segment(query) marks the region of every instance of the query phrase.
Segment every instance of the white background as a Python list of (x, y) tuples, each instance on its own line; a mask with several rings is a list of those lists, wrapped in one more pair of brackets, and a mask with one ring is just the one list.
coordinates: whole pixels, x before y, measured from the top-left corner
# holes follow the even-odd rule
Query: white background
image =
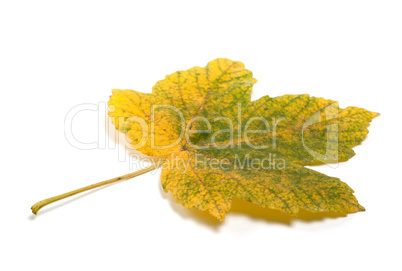
[[(402, 20), (401, 1), (104, 1), (71, 1), (2, 1), (0, 5), (1, 173), (1, 191), (0, 269), (5, 270), (312, 270), (401, 270), (401, 162)], [(100, 141), (99, 149), (81, 150), (69, 144), (64, 135), (64, 119), (71, 108), (85, 103), (104, 106), (113, 88), (129, 88), (148, 93), (156, 81), (177, 70), (204, 65), (218, 56), (242, 61), (258, 80), (253, 97), (306, 93), (339, 101), (341, 107), (359, 106), (382, 114), (369, 127), (370, 132), (363, 144), (355, 148), (357, 156), (335, 168), (322, 166), (315, 169), (329, 175), (339, 177), (353, 188), (356, 196), (367, 211), (342, 217), (290, 219), (283, 214), (236, 202), (223, 224), (203, 212), (184, 208), (161, 190), (159, 173), (145, 175), (45, 207), (36, 217), (30, 213), (30, 206), (39, 200), (99, 181), (131, 172), (130, 161), (118, 159), (127, 156), (123, 148), (113, 148), (113, 127), (104, 126), (105, 114), (96, 112), (87, 111), (76, 115), (72, 126), (74, 135), (83, 142)]]

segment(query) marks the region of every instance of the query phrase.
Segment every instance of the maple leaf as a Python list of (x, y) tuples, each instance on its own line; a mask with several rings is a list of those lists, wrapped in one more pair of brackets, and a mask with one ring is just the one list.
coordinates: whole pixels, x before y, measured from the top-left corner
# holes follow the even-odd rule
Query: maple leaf
[(283, 211), (294, 216), (302, 209), (313, 212), (353, 213), (364, 209), (357, 201), (351, 188), (337, 178), (327, 176), (303, 166), (345, 161), (355, 154), (351, 148), (361, 143), (368, 133), (367, 126), (377, 114), (358, 107), (339, 108), (336, 102), (307, 95), (286, 95), (273, 98), (266, 96), (251, 102), (251, 89), (256, 81), (241, 62), (221, 58), (209, 62), (205, 68), (197, 67), (167, 75), (165, 79), (157, 82), (150, 94), (129, 90), (114, 90), (109, 102), (111, 120), (118, 130), (126, 134), (131, 140), (131, 146), (149, 156), (161, 157), (163, 161), (161, 179), (164, 191), (171, 191), (174, 199), (185, 207), (207, 211), (221, 221), (230, 208), (232, 199), (236, 197), (263, 206)]
[(209, 62), (205, 68), (194, 67), (186, 71), (178, 71), (157, 82), (150, 94), (129, 90), (114, 90), (108, 102), (112, 123), (131, 140), (131, 146), (147, 155), (161, 158), (158, 162), (146, 168), (37, 202), (31, 208), (34, 214), (48, 204), (104, 185), (132, 178), (162, 166), (161, 181), (165, 192), (171, 191), (174, 199), (185, 207), (208, 211), (222, 222), (230, 208), (232, 199), (236, 197), (266, 207), (283, 211), (295, 217), (301, 208), (313, 212), (335, 212), (345, 214), (364, 210), (353, 195), (353, 190), (339, 179), (319, 173), (303, 166), (346, 161), (355, 154), (352, 148), (362, 142), (368, 133), (367, 126), (377, 114), (358, 107), (339, 108), (336, 102), (307, 95), (285, 95), (273, 98), (266, 96), (251, 102), (251, 89), (256, 81), (241, 62), (221, 58)]

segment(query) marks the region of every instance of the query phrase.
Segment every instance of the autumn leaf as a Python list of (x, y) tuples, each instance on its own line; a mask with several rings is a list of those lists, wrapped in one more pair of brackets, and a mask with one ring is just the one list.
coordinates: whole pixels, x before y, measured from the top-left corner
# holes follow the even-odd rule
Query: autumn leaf
[(230, 208), (233, 198), (243, 199), (264, 207), (283, 211), (295, 217), (301, 208), (311, 212), (334, 212), (344, 214), (364, 210), (353, 195), (353, 190), (339, 179), (319, 173), (303, 166), (346, 161), (355, 154), (352, 148), (362, 142), (368, 133), (367, 126), (377, 114), (358, 107), (339, 108), (336, 102), (307, 95), (285, 95), (278, 97), (265, 96), (255, 101), (251, 101), (251, 90), (256, 81), (241, 62), (221, 58), (209, 62), (205, 68), (197, 67), (173, 73), (155, 84), (150, 94), (129, 90), (114, 90), (108, 103), (110, 110), (109, 115), (113, 124), (131, 140), (131, 146), (149, 156), (156, 157), (158, 162), (141, 170), (91, 185), (40, 201), (31, 207), (34, 214), (48, 204), (100, 186), (132, 178), (162, 166), (161, 181), (165, 192), (171, 191), (174, 199), (185, 207), (207, 211), (221, 221)]
[(119, 131), (124, 132), (131, 141), (131, 146), (149, 156), (159, 157), (163, 160), (161, 179), (164, 191), (170, 191), (176, 201), (186, 207), (207, 211), (221, 221), (229, 210), (234, 197), (246, 200), (259, 205), (283, 211), (294, 216), (302, 209), (313, 212), (324, 212), (351, 213), (364, 210), (353, 195), (353, 190), (339, 179), (319, 173), (303, 166), (346, 161), (355, 154), (352, 148), (362, 142), (368, 133), (367, 126), (377, 114), (358, 107), (339, 108), (336, 102), (307, 95), (286, 95), (274, 98), (266, 96), (251, 102), (251, 90), (256, 81), (241, 62), (221, 58), (209, 62), (205, 68), (197, 67), (167, 75), (164, 80), (158, 81), (150, 94), (129, 90), (114, 90), (109, 102), (111, 120)]

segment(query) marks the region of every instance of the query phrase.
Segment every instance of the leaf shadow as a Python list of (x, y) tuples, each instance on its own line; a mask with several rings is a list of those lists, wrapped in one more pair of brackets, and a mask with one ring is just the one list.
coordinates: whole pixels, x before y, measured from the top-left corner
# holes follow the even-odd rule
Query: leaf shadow
[(345, 213), (328, 212), (324, 212), (314, 213), (300, 208), (299, 212), (297, 216), (292, 216), (282, 211), (260, 206), (244, 200), (236, 198), (234, 198), (232, 202), (232, 207), (230, 211), (226, 216), (233, 216), (245, 215), (254, 220), (262, 220), (271, 223), (278, 223), (286, 225), (291, 226), (293, 221), (300, 221), (308, 223), (317, 221), (321, 221), (327, 218), (331, 218), (334, 219), (342, 217), (347, 217)]
[(165, 193), (159, 180), (158, 185), (158, 187), (161, 195), (164, 199), (168, 201), (172, 209), (183, 218), (186, 219), (191, 219), (209, 227), (214, 230), (217, 231), (219, 227), (223, 223), (218, 220), (207, 212), (206, 211), (202, 211), (195, 209), (190, 209), (183, 206), (175, 201), (172, 196), (171, 193)]
[(263, 221), (270, 224), (281, 224), (285, 226), (291, 227), (294, 221), (301, 221), (307, 223), (318, 221), (321, 221), (328, 218), (334, 219), (347, 216), (343, 213), (328, 212), (314, 213), (301, 209), (297, 217), (291, 216), (282, 211), (273, 209), (266, 207), (262, 207), (244, 200), (236, 198), (233, 199), (230, 211), (226, 214), (226, 218), (225, 222), (221, 222), (206, 211), (201, 211), (194, 208), (190, 209), (183, 206), (175, 201), (170, 193), (165, 193), (159, 184), (161, 194), (163, 198), (169, 201), (171, 208), (183, 218), (186, 219), (192, 219), (217, 231), (220, 227), (226, 223), (227, 218), (239, 216), (247, 217), (252, 220), (256, 220)]

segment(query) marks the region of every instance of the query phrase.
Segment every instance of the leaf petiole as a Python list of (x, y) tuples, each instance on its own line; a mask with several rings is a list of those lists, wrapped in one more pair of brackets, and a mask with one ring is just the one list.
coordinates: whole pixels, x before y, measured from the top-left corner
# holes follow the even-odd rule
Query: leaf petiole
[(43, 207), (54, 202), (58, 201), (77, 194), (96, 188), (113, 183), (120, 181), (126, 180), (143, 174), (158, 168), (164, 163), (164, 159), (157, 162), (150, 166), (131, 173), (110, 179), (77, 189), (69, 192), (40, 201), (36, 203), (31, 207), (33, 214), (36, 215), (39, 210)]

